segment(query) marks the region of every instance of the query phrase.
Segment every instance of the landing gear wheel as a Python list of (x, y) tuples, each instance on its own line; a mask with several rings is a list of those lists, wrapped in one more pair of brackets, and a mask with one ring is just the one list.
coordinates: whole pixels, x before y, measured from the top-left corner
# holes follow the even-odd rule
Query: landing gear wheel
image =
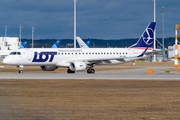
[(22, 75), (23, 71), (23, 65), (20, 65), (19, 68), (19, 73), (21, 73)]
[(75, 73), (75, 71), (73, 71), (69, 69), (68, 68), (67, 73)]
[(88, 69), (87, 71), (88, 75), (89, 73), (94, 74), (95, 72), (95, 70), (93, 69)]
[(90, 73), (90, 69), (89, 70), (88, 68), (87, 73)]
[(18, 72), (22, 74), (23, 72), (23, 70), (18, 70), (20, 71)]

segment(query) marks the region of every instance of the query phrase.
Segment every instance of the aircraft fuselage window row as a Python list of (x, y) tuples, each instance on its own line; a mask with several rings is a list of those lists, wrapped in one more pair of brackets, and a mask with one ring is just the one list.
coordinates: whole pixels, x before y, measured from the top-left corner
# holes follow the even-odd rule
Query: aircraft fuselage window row
[[(87, 53), (82, 52), (84, 53), (58, 53), (58, 55), (61, 55), (59, 54), (64, 55), (74, 55), (72, 54), (79, 55), (107, 55), (105, 54), (110, 55), (126, 55), (129, 53), (126, 52), (120, 53), (116, 52), (118, 53), (113, 52), (112, 54), (112, 52), (108, 53), (109, 52), (105, 53), (106, 52), (102, 53), (104, 52), (99, 53), (101, 52), (95, 53), (94, 52), (92, 53), (85, 52)], [(49, 53), (43, 52), (45, 53), (35, 53), (35, 55), (41, 55), (39, 54), (44, 55), (56, 55), (57, 53)], [(10, 55), (21, 55), (21, 53), (19, 52), (11, 52)]]
[(87, 53), (82, 52), (84, 53), (58, 53), (59, 56), (60, 54), (63, 55), (74, 55), (72, 54), (79, 55), (107, 55), (105, 54), (110, 55), (127, 55), (129, 53), (125, 52), (121, 53), (116, 52), (118, 53), (104, 53), (106, 52), (102, 53), (104, 52), (99, 53), (101, 52), (95, 53), (91, 53), (85, 52)]

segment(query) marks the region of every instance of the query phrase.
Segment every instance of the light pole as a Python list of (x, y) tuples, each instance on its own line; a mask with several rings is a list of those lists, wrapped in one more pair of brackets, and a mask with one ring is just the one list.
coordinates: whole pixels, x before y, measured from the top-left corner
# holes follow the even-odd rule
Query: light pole
[(20, 27), (20, 47), (22, 43), (21, 42), (21, 32), (23, 27), (21, 25), (21, 23), (19, 27)]
[(159, 9), (162, 13), (162, 38), (163, 50), (163, 61), (164, 59), (164, 7), (161, 8), (163, 9)]
[(37, 28), (32, 27), (32, 49), (33, 47), (33, 36), (34, 30)]
[(7, 28), (9, 28), (9, 26), (5, 25), (5, 40), (7, 43), (6, 39), (7, 41), (6, 36), (7, 38)]
[[(154, 22), (156, 22), (156, 0), (154, 0)], [(154, 51), (156, 48), (156, 27), (154, 30)], [(154, 54), (154, 62), (156, 62), (156, 54)]]
[(76, 48), (76, 4), (77, 0), (73, 0), (74, 2), (74, 48)]

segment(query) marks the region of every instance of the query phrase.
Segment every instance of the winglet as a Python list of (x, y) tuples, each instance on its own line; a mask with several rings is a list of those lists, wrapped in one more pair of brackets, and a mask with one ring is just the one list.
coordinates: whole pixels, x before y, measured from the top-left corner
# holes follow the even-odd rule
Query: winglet
[(27, 43), (28, 42), (24, 42), (19, 48), (20, 49), (24, 49)]
[(140, 55), (136, 57), (140, 57), (144, 56), (145, 52), (147, 51), (148, 47), (147, 47), (143, 53)]
[(51, 48), (57, 48), (59, 44), (60, 41), (59, 40), (57, 41), (56, 42)]

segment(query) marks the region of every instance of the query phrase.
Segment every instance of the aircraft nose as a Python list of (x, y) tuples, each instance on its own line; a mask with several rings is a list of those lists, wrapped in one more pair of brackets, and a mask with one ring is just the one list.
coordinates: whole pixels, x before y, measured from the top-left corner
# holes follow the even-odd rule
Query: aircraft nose
[(6, 64), (10, 63), (10, 61), (7, 56), (5, 59), (4, 57), (3, 63)]

